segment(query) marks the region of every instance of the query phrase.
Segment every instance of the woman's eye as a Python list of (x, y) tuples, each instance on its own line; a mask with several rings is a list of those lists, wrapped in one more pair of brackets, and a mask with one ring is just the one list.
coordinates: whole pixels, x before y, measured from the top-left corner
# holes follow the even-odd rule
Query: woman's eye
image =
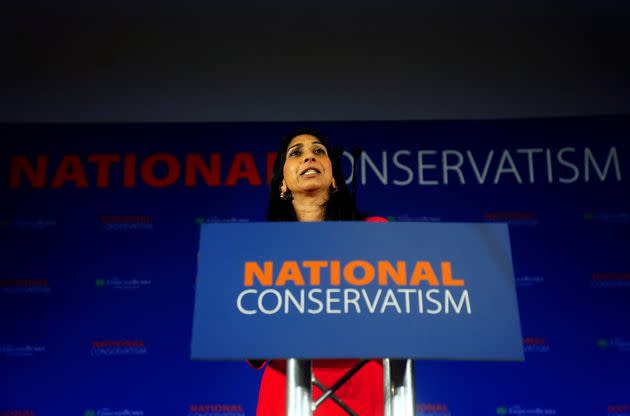
[(314, 150), (314, 153), (318, 155), (324, 155), (326, 153), (324, 149), (322, 148), (318, 148)]
[(298, 150), (294, 150), (289, 153), (289, 157), (293, 157), (298, 156), (302, 153)]

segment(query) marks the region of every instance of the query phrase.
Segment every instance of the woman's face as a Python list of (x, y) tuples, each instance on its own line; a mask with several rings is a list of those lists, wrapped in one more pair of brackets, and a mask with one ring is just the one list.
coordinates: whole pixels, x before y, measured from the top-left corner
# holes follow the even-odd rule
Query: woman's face
[(321, 143), (317, 137), (307, 134), (303, 134), (297, 136), (292, 139), (287, 148), (286, 157), (283, 169), (283, 175), (284, 177), (281, 188), (282, 191), (290, 190), (293, 195), (306, 192), (310, 193), (322, 190), (328, 191), (331, 185), (335, 186), (332, 171), (332, 164), (325, 146)]

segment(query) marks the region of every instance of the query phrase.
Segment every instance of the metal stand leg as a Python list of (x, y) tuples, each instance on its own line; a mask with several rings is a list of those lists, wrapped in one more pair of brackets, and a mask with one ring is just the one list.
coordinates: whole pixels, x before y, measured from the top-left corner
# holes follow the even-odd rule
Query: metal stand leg
[(341, 377), (329, 388), (320, 383), (314, 375), (312, 379), (313, 384), (323, 392), (322, 396), (317, 400), (313, 406), (313, 410), (317, 409), (326, 399), (331, 399), (345, 411), (349, 416), (357, 416), (357, 414), (334, 394), (337, 390), (359, 371), (363, 366), (367, 364), (369, 360), (362, 360), (348, 371)]
[(383, 359), (384, 395), (384, 403), (385, 407), (384, 412), (384, 416), (414, 416), (415, 400), (415, 394), (413, 370), (413, 361), (410, 359)]
[[(383, 359), (384, 405), (384, 416), (415, 416), (415, 394), (413, 368), (413, 361), (409, 359)], [(286, 416), (312, 416), (313, 412), (312, 391), (312, 362), (308, 360), (288, 359), (286, 371), (286, 401)], [(347, 378), (351, 377), (361, 366), (347, 374), (337, 384), (343, 384)], [(326, 397), (332, 396), (335, 389), (330, 389)]]
[(286, 406), (286, 416), (312, 416), (312, 386), (311, 381), (312, 373), (311, 360), (288, 359), (286, 371)]

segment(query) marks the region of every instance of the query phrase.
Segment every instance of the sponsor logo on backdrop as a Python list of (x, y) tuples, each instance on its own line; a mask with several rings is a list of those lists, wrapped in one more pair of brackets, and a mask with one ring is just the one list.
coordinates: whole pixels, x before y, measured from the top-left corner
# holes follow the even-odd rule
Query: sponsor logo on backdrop
[(630, 272), (612, 272), (608, 273), (593, 273), (591, 277), (591, 288), (613, 288), (630, 287)]
[(0, 293), (5, 294), (48, 294), (51, 290), (48, 279), (0, 279)]
[(525, 353), (546, 353), (550, 352), (550, 347), (545, 339), (540, 337), (523, 337), (523, 349)]
[[(615, 181), (622, 182), (621, 167), (616, 147), (612, 146), (606, 149), (593, 150), (587, 147), (492, 149), (488, 150), (424, 149), (420, 150), (402, 149), (362, 152), (357, 161), (348, 151), (342, 154), (347, 173), (352, 171), (352, 166), (356, 163), (359, 182), (364, 185), (370, 182), (396, 186), (477, 185), (518, 184), (564, 184)], [(145, 155), (130, 153), (91, 154), (84, 156), (69, 154), (60, 157), (42, 154), (35, 157), (21, 154), (11, 155), (9, 167), (9, 188), (56, 189), (71, 187), (79, 189), (116, 187), (133, 188), (141, 185), (156, 188), (163, 188), (172, 186), (203, 187), (234, 186), (238, 184), (263, 186), (263, 174), (269, 184), (276, 152), (256, 154), (249, 152), (239, 152), (231, 156), (220, 153), (188, 153), (184, 155), (161, 152)], [(264, 160), (264, 165), (257, 165), (256, 160)], [(346, 181), (352, 181), (351, 175)]]
[(189, 409), (188, 414), (190, 416), (245, 416), (245, 413), (241, 404), (218, 404), (193, 404), (189, 405)]
[(147, 349), (143, 340), (94, 340), (92, 342), (90, 354), (92, 356), (112, 356), (147, 355)]
[(524, 275), (522, 276), (517, 276), (515, 279), (515, 283), (517, 288), (522, 288), (538, 286), (544, 284), (545, 280), (543, 276), (536, 276)]
[(496, 414), (499, 415), (554, 415), (558, 414), (556, 409), (552, 408), (534, 407), (522, 407), (519, 405), (515, 405), (511, 406), (500, 406), (496, 408)]
[(600, 350), (605, 351), (614, 351), (627, 353), (630, 352), (630, 339), (622, 337), (614, 337), (612, 338), (601, 338), (597, 340), (597, 345)]
[(451, 416), (451, 413), (447, 405), (443, 403), (416, 403), (416, 416)]
[(387, 216), (388, 221), (393, 222), (439, 222), (443, 220), (440, 217), (430, 216), (411, 216), (407, 214), (403, 214), (398, 216)]
[[(422, 261), (411, 262), (403, 261), (392, 262), (384, 260), (373, 262), (358, 260), (343, 262), (336, 260), (310, 260), (301, 262), (286, 260), (280, 263), (251, 261), (244, 262), (243, 288), (234, 301), (240, 313), (245, 315), (264, 314), (268, 315), (296, 313), (303, 314), (383, 314), (387, 313), (443, 315), (454, 314), (472, 314), (471, 300), (464, 279), (454, 277), (451, 261), (443, 261), (438, 264)], [(329, 282), (331, 287), (320, 288), (322, 280)], [(396, 289), (384, 287), (390, 284), (396, 285)], [(339, 287), (343, 282), (351, 287)]]
[(0, 229), (7, 229), (32, 230), (43, 230), (53, 228), (57, 226), (57, 222), (55, 220), (45, 219), (0, 219)]
[(42, 345), (34, 345), (28, 344), (24, 345), (4, 344), (0, 344), (0, 356), (11, 357), (30, 357), (42, 354), (46, 352), (46, 347)]
[(208, 217), (200, 216), (195, 218), (195, 224), (218, 223), (243, 223), (251, 221), (247, 218), (225, 217), (218, 217), (212, 216)]
[(36, 416), (36, 414), (35, 410), (31, 409), (9, 409), (1, 410), (0, 408), (0, 416)]
[(630, 224), (630, 213), (626, 212), (615, 213), (603, 212), (589, 212), (584, 214), (584, 220), (587, 221), (602, 222), (620, 224)]
[(513, 212), (488, 212), (484, 214), (483, 220), (486, 222), (496, 222), (507, 223), (511, 225), (537, 225), (539, 222), (536, 216), (533, 212), (519, 212), (515, 211)]
[(610, 416), (630, 416), (630, 404), (624, 403), (626, 404), (609, 404), (606, 409), (606, 414)]
[(145, 414), (144, 410), (128, 409), (129, 408), (121, 409), (100, 408), (96, 409), (89, 409), (85, 410), (83, 416), (144, 416)]
[(104, 288), (120, 290), (136, 290), (149, 287), (152, 283), (152, 281), (147, 279), (122, 279), (118, 277), (114, 277), (106, 279), (102, 278), (95, 281), (95, 286), (100, 289)]
[(153, 230), (153, 220), (151, 216), (135, 215), (108, 215), (100, 217), (100, 222), (104, 230), (110, 231), (133, 230)]

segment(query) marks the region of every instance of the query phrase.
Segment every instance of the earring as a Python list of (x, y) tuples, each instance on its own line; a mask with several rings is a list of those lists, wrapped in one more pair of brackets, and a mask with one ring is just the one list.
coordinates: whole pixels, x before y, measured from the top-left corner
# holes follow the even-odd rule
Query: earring
[(329, 189), (329, 198), (333, 196), (338, 190), (334, 176), (332, 179), (331, 185)]
[(292, 195), (290, 190), (285, 191), (280, 191), (280, 198), (284, 200), (290, 200), (292, 199)]
[(283, 179), (280, 188), (280, 198), (283, 200), (291, 200), (292, 198), (291, 192), (286, 185), (284, 180)]

